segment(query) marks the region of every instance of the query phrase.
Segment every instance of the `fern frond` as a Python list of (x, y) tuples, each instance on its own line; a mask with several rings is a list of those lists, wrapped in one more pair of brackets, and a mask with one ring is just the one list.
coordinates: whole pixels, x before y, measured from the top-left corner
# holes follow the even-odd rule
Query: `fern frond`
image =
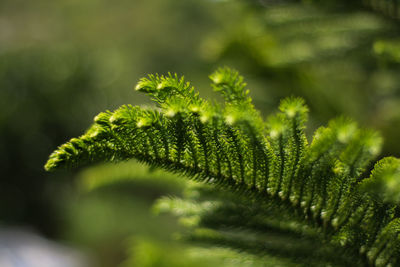
[(349, 119), (340, 118), (317, 130), (309, 146), (305, 132), (308, 109), (301, 98), (289, 98), (282, 101), (278, 112), (265, 122), (254, 107), (243, 79), (238, 73), (223, 67), (210, 76), (214, 90), (222, 94), (226, 102), (224, 106), (213, 104), (201, 98), (191, 85), (176, 75), (151, 75), (138, 83), (136, 90), (147, 93), (156, 103), (157, 107), (152, 109), (125, 105), (113, 112), (107, 111), (96, 116), (94, 123), (84, 135), (61, 146), (53, 153), (45, 166), (47, 170), (70, 168), (101, 161), (119, 162), (133, 158), (153, 166), (158, 166), (171, 171), (185, 174), (195, 179), (246, 193), (278, 207), (290, 210), (303, 221), (324, 232), (327, 239), (342, 246), (350, 246), (373, 265), (394, 264), (399, 260), (398, 255), (390, 250), (400, 246), (398, 235), (399, 199), (400, 193), (396, 186), (400, 175), (399, 160), (390, 157), (377, 164), (370, 178), (362, 180), (362, 175), (370, 163), (379, 153), (381, 139), (377, 133), (362, 129)]

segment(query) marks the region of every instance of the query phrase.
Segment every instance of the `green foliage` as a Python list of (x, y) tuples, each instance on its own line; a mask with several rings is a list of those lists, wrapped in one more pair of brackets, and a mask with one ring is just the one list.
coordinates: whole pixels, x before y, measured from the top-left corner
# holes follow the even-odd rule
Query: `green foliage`
[[(58, 219), (64, 212), (60, 206), (73, 189), (69, 187), (72, 173), (45, 174), (42, 166), (55, 146), (82, 132), (95, 114), (107, 107), (114, 109), (122, 104), (131, 92), (123, 89), (131, 86), (131, 76), (139, 76), (152, 70), (161, 72), (205, 69), (203, 72), (185, 73), (197, 82), (196, 77), (203, 77), (209, 73), (194, 51), (208, 30), (215, 27), (217, 11), (213, 2), (191, 0), (180, 2), (170, 0), (152, 1), (142, 0), (121, 2), (64, 0), (57, 1), (39, 0), (31, 3), (11, 0), (3, 0), (0, 4), (0, 30), (2, 34), (0, 48), (0, 163), (2, 171), (0, 182), (0, 221), (6, 225), (27, 225), (56, 240), (64, 231), (62, 220)], [(144, 95), (133, 100), (135, 104), (144, 103)], [(188, 38), (181, 38), (181, 33), (189, 31), (193, 34)], [(152, 19), (148, 20), (148, 14), (152, 14)]]
[[(264, 8), (251, 8), (247, 5), (240, 5), (232, 15), (231, 26), (217, 29), (203, 42), (202, 56), (213, 63), (234, 65), (249, 76), (254, 96), (254, 103), (262, 113), (268, 113), (279, 103), (280, 99), (294, 94), (304, 98), (311, 110), (317, 110), (310, 115), (309, 134), (318, 126), (333, 118), (343, 114), (356, 120), (361, 124), (378, 129), (385, 138), (383, 154), (398, 156), (399, 146), (397, 142), (398, 129), (400, 125), (399, 92), (400, 77), (398, 29), (397, 22), (370, 10), (360, 1), (335, 1), (307, 1), (307, 4), (299, 1), (287, 1), (283, 6), (274, 1), (267, 1)], [(391, 1), (378, 0), (369, 2), (379, 3), (382, 8)], [(350, 106), (348, 99), (352, 99)]]
[(396, 18), (394, 19), (399, 19), (400, 9), (400, 2), (397, 0), (366, 0), (361, 2), (363, 3), (363, 4), (389, 17)]
[[(217, 246), (193, 246), (172, 245), (169, 243), (156, 242), (152, 240), (139, 240), (133, 242), (129, 254), (135, 256), (129, 259), (121, 266), (124, 267), (138, 266), (145, 267), (161, 267), (165, 266), (168, 267), (172, 266), (177, 267), (207, 267), (220, 266), (231, 267), (250, 266), (255, 267), (274, 266), (279, 267), (298, 266), (298, 264), (293, 264), (287, 260), (278, 260), (272, 257), (267, 257), (261, 258), (248, 253), (240, 252)], [(269, 265), (264, 264), (268, 262)]]
[(78, 192), (70, 195), (68, 201), (64, 204), (62, 218), (64, 229), (62, 234), (59, 238), (70, 244), (78, 244), (82, 247), (90, 248), (90, 255), (99, 263), (95, 266), (118, 266), (125, 257), (126, 244), (130, 245), (131, 240), (139, 241), (144, 238), (163, 243), (170, 239), (171, 234), (181, 228), (173, 217), (166, 214), (159, 216), (154, 216), (151, 208), (155, 200), (166, 195), (180, 196), (186, 181), (175, 175), (159, 170), (155, 170), (134, 161), (129, 161), (118, 164), (103, 164), (85, 169), (79, 172), (77, 181)]
[[(57, 185), (68, 180), (62, 180), (63, 175), (58, 175), (59, 179), (55, 179), (44, 172), (42, 166), (54, 146), (65, 141), (66, 136), (75, 135), (82, 131), (90, 118), (86, 113), (92, 113), (99, 108), (97, 104), (83, 106), (82, 104), (91, 101), (98, 103), (104, 99), (98, 89), (96, 74), (97, 68), (93, 63), (92, 58), (82, 51), (68, 48), (54, 48), (46, 50), (33, 46), (22, 49), (2, 49), (0, 57), (0, 165), (2, 172), (0, 183), (0, 221), (4, 224), (28, 224), (46, 234), (55, 234), (57, 221), (54, 214), (58, 212), (58, 205), (61, 193), (55, 193)], [(75, 96), (77, 100), (71, 101)]]
[[(50, 157), (44, 168), (48, 170), (71, 168), (102, 161), (119, 162), (134, 158), (150, 165), (186, 175), (193, 179), (245, 194), (245, 199), (255, 201), (247, 205), (237, 205), (225, 214), (255, 211), (247, 222), (250, 226), (255, 215), (264, 212), (283, 223), (278, 229), (285, 229), (285, 216), (297, 224), (287, 226), (290, 231), (298, 231), (302, 234), (309, 235), (308, 227), (318, 234), (330, 246), (345, 248), (349, 254), (359, 256), (356, 261), (378, 266), (395, 265), (400, 263), (399, 246), (399, 222), (398, 190), (392, 187), (398, 183), (396, 179), (400, 172), (398, 159), (387, 158), (378, 162), (370, 177), (363, 180), (363, 174), (380, 151), (381, 139), (376, 132), (359, 128), (352, 120), (341, 118), (331, 121), (328, 126), (319, 128), (309, 145), (305, 133), (308, 110), (301, 98), (290, 98), (282, 100), (278, 111), (264, 121), (252, 103), (242, 77), (238, 73), (227, 68), (221, 68), (210, 76), (214, 90), (222, 94), (226, 104), (211, 103), (200, 97), (191, 85), (176, 75), (151, 75), (140, 80), (135, 89), (149, 95), (156, 104), (155, 109), (126, 105), (113, 112), (107, 111), (99, 114), (85, 134), (59, 147)], [(248, 241), (239, 235), (227, 236), (199, 229), (202, 241), (226, 244), (240, 250)], [(170, 206), (181, 206), (182, 213), (188, 209), (192, 219), (185, 220), (189, 226), (205, 219), (204, 215), (212, 211), (211, 207), (182, 202), (166, 203)], [(213, 216), (220, 216), (224, 212), (217, 209)], [(262, 251), (261, 247), (249, 249)], [(299, 251), (300, 247), (287, 250)], [(330, 255), (326, 250), (321, 255)], [(271, 250), (271, 254), (280, 252)]]
[[(247, 266), (339, 266), (360, 265), (361, 261), (351, 251), (325, 242), (323, 236), (312, 226), (307, 224), (294, 214), (292, 209), (284, 204), (268, 201), (253, 200), (245, 196), (241, 196), (209, 187), (195, 185), (188, 187), (184, 198), (170, 197), (165, 197), (158, 200), (155, 205), (155, 211), (160, 212), (167, 212), (178, 216), (180, 223), (188, 229), (185, 233), (181, 234), (181, 240), (185, 241), (190, 245), (201, 245), (210, 247), (219, 246), (243, 253), (242, 257), (246, 259), (246, 255), (253, 255), (247, 261)], [(256, 263), (262, 261), (261, 265)]]

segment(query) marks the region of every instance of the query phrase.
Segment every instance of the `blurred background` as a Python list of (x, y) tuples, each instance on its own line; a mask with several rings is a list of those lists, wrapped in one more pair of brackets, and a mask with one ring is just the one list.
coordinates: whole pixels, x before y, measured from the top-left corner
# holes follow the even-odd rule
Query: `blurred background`
[[(0, 8), (0, 266), (204, 266), (206, 251), (188, 251), (183, 261), (180, 251), (185, 250), (170, 237), (183, 229), (174, 215), (154, 215), (154, 201), (163, 195), (184, 196), (189, 186), (185, 179), (147, 168), (133, 162), (119, 166), (103, 165), (80, 170), (50, 173), (44, 172), (43, 166), (49, 154), (59, 145), (84, 132), (96, 114), (107, 109), (112, 110), (123, 104), (150, 104), (149, 99), (131, 89), (140, 78), (150, 73), (174, 72), (184, 75), (204, 97), (215, 98), (209, 87), (208, 75), (219, 66), (228, 66), (237, 69), (245, 77), (256, 107), (266, 116), (278, 107), (280, 99), (292, 95), (304, 97), (310, 108), (309, 138), (315, 129), (338, 115), (350, 116), (362, 126), (379, 130), (386, 139), (382, 155), (400, 156), (400, 41), (399, 0), (346, 1), (222, 0), (153, 0), (118, 1), (98, 0), (34, 0), (1, 0)], [(215, 257), (208, 256), (210, 266), (265, 266), (248, 256), (244, 258), (253, 265), (238, 261), (234, 252), (219, 248)], [(286, 261), (269, 266), (290, 266)], [(32, 259), (41, 254), (40, 265)]]

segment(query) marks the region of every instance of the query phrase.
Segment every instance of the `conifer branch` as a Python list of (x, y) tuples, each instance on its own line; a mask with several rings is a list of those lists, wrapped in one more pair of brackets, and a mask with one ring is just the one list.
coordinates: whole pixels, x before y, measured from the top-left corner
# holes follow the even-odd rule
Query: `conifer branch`
[(52, 153), (44, 168), (50, 171), (62, 168), (71, 168), (102, 161), (118, 162), (134, 158), (152, 166), (156, 166), (235, 191), (246, 192), (254, 198), (264, 200), (278, 206), (291, 208), (300, 216), (305, 224), (311, 221), (315, 228), (326, 232), (326, 238), (331, 242), (355, 249), (369, 264), (377, 266), (396, 265), (400, 259), (399, 218), (400, 182), (400, 159), (386, 158), (377, 163), (370, 177), (364, 180), (361, 176), (371, 162), (379, 154), (381, 139), (377, 133), (359, 128), (351, 120), (340, 118), (317, 130), (309, 145), (305, 133), (308, 110), (301, 98), (289, 98), (282, 101), (278, 113), (264, 121), (252, 103), (242, 77), (235, 71), (223, 67), (210, 76), (214, 90), (222, 94), (226, 102), (224, 106), (211, 103), (201, 98), (191, 85), (176, 75), (151, 75), (140, 80), (135, 89), (149, 95), (157, 106), (152, 109), (125, 105), (113, 112), (107, 111), (95, 117), (94, 123), (84, 135), (72, 139)]

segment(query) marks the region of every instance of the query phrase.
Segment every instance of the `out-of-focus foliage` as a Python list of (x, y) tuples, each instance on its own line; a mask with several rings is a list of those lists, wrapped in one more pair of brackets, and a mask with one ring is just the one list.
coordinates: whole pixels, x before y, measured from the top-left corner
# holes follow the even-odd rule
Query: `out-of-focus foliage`
[(130, 258), (120, 267), (144, 266), (143, 267), (192, 267), (212, 267), (216, 266), (233, 267), (247, 266), (256, 267), (274, 266), (275, 267), (290, 267), (299, 265), (286, 259), (280, 259), (265, 256), (261, 257), (252, 253), (240, 252), (236, 250), (217, 245), (203, 244), (195, 245), (188, 243), (162, 243), (152, 240), (137, 240), (131, 244)]
[[(68, 195), (71, 183), (62, 178), (63, 174), (50, 176), (45, 174), (42, 165), (54, 145), (64, 141), (68, 136), (76, 134), (83, 130), (94, 114), (106, 107), (121, 105), (128, 96), (142, 102), (140, 95), (131, 97), (132, 93), (124, 89), (131, 87), (134, 80), (145, 72), (157, 70), (161, 72), (193, 69), (191, 76), (196, 80), (199, 71), (206, 66), (193, 51), (215, 23), (215, 12), (212, 8), (213, 4), (201, 1), (120, 1), (116, 3), (108, 1), (60, 1), (40, 0), (36, 1), (6, 0), (0, 3), (0, 161), (2, 172), (0, 183), (0, 223), (28, 224), (54, 236), (61, 230), (58, 221), (63, 195)], [(185, 32), (191, 32), (190, 37)]]
[(154, 201), (164, 195), (182, 196), (182, 191), (185, 186), (184, 180), (168, 173), (150, 169), (136, 162), (131, 161), (118, 165), (110, 164), (92, 167), (81, 171), (78, 175), (77, 185), (79, 193), (71, 194), (68, 199), (65, 212), (61, 217), (63, 221), (63, 231), (60, 238), (69, 243), (77, 245), (88, 252), (96, 262), (95, 266), (116, 266), (127, 258), (127, 249), (133, 241), (138, 242), (143, 239), (151, 239), (160, 242), (169, 242), (171, 234), (180, 228), (171, 216), (156, 216), (150, 211)]
[(29, 221), (34, 224), (41, 225), (49, 232), (53, 232), (54, 216), (50, 213), (49, 208), (55, 208), (56, 201), (52, 201), (54, 195), (50, 190), (56, 190), (58, 182), (50, 180), (40, 167), (51, 147), (64, 139), (66, 133), (75, 133), (83, 128), (87, 120), (81, 113), (94, 113), (95, 106), (85, 104), (92, 101), (101, 102), (101, 92), (95, 93), (96, 85), (94, 72), (95, 68), (85, 55), (75, 50), (53, 50), (24, 49), (0, 54), (0, 163), (2, 171), (0, 182), (0, 200), (1, 221), (10, 221), (15, 223), (21, 221)]
[[(241, 71), (251, 79), (251, 84), (257, 89), (254, 94), (255, 105), (265, 112), (268, 111), (268, 107), (275, 106), (281, 98), (290, 95), (302, 96), (310, 106), (312, 123), (315, 125), (341, 114), (350, 116), (363, 123), (381, 130), (385, 138), (384, 154), (393, 154), (398, 155), (400, 148), (397, 137), (400, 126), (400, 83), (398, 53), (399, 46), (398, 41), (399, 28), (397, 21), (356, 5), (343, 4), (334, 0), (330, 5), (323, 2), (314, 5), (288, 1), (278, 5), (265, 1), (263, 7), (243, 4), (239, 4), (237, 16), (241, 19), (227, 27), (212, 34), (203, 44), (202, 55), (212, 62), (219, 62), (240, 67)], [(374, 1), (383, 3), (390, 1)]]

